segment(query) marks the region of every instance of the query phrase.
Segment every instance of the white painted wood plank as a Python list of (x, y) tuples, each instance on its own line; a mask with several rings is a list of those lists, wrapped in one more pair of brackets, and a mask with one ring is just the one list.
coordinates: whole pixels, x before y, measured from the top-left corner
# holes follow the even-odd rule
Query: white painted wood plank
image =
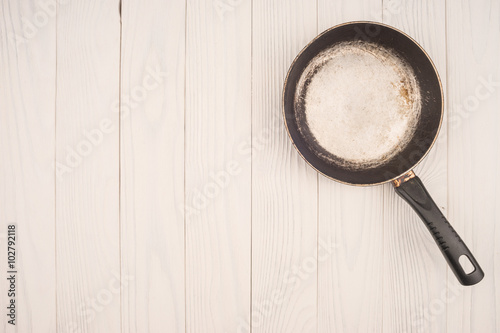
[[(382, 332), (383, 242), (383, 186), (367, 187), (357, 187), (341, 184), (320, 176), (319, 181), (319, 237), (324, 241), (335, 244), (334, 252), (318, 265), (318, 332)], [(371, 1), (340, 1), (334, 2), (320, 0), (318, 10), (318, 22), (319, 32), (341, 23), (354, 20), (382, 21), (382, 3)]]
[(292, 146), (284, 126), (281, 109), (281, 92), (287, 70), (297, 53), (317, 34), (317, 10), (315, 1), (271, 1), (253, 0), (253, 55), (252, 142), (253, 146), (252, 163), (252, 332), (314, 332), (317, 328), (317, 173), (305, 163)]
[(184, 138), (185, 10), (185, 0), (144, 2), (135, 0), (122, 1), (121, 110), (121, 253), (123, 290), (122, 295), (122, 332), (146, 331), (151, 332), (183, 332), (185, 327), (184, 278), (184, 221), (182, 207), (184, 199)]
[[(455, 3), (447, 3), (448, 100), (450, 116), (448, 125), (449, 135), (449, 192), (450, 219), (482, 267), (486, 277), (480, 283), (472, 287), (451, 289), (448, 293), (448, 332), (498, 332), (500, 328), (500, 244), (500, 232), (498, 226), (500, 219), (500, 181), (497, 175), (500, 167), (500, 138), (498, 128), (500, 124), (500, 15), (500, 3), (496, 1), (464, 1)], [(453, 275), (449, 274), (449, 285), (454, 284)]]
[[(446, 313), (444, 309), (429, 321), (426, 315), (428, 310), (447, 288), (446, 278), (448, 273), (446, 262), (425, 226), (415, 213), (402, 199), (397, 196), (392, 188), (392, 183), (385, 186), (384, 209), (384, 291), (383, 330), (391, 332), (442, 332), (446, 330)], [(384, 22), (402, 30), (414, 38), (430, 55), (440, 74), (444, 91), (446, 91), (446, 52), (445, 1), (408, 1), (395, 4), (393, 12), (388, 12), (390, 3), (384, 3)], [(429, 154), (415, 170), (442, 211), (447, 216), (447, 157), (446, 126), (442, 126), (438, 141)], [(446, 124), (446, 105), (443, 123)]]
[(120, 263), (119, 230), (119, 126), (115, 103), (119, 100), (120, 28), (119, 1), (71, 1), (59, 4), (57, 22), (57, 62), (56, 161), (68, 168), (65, 173), (60, 172), (56, 187), (57, 323), (58, 331), (99, 332), (120, 332)]
[(245, 327), (250, 317), (251, 181), (250, 162), (247, 150), (250, 144), (251, 126), (251, 1), (187, 1), (186, 75), (185, 186), (186, 260), (186, 330), (190, 332), (234, 332)]
[[(0, 324), (2, 332), (56, 331), (55, 267), (54, 160), (54, 135), (56, 52), (55, 7), (42, 8), (38, 2), (32, 1), (12, 2), (3, 0), (0, 6), (0, 112), (0, 154), (2, 158), (0, 165), (0, 256), (2, 271), (0, 282), (0, 296), (2, 307)], [(16, 258), (15, 272), (17, 270), (15, 286), (16, 318), (15, 326), (8, 324), (7, 307), (11, 298), (7, 296), (10, 284), (7, 280), (7, 229), (10, 224), (16, 224), (15, 254)]]

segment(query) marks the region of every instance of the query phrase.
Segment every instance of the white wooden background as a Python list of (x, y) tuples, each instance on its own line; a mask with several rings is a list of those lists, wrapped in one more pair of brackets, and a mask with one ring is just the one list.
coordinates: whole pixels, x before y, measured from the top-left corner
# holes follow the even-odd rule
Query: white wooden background
[[(500, 332), (500, 226), (500, 88), (500, 1), (390, 0), (149, 0), (2, 0), (0, 10), (0, 266), (1, 332), (495, 332)], [(349, 20), (373, 20), (393, 25), (417, 39), (434, 59), (443, 81), (447, 114), (437, 145), (417, 170), (432, 195), (474, 253), (487, 275), (477, 287), (462, 287), (456, 281), (423, 224), (388, 184), (369, 188), (350, 187), (327, 180), (308, 167), (291, 146), (280, 115), (282, 82), (293, 58), (315, 35), (332, 26)], [(17, 326), (7, 324), (6, 236), (7, 224), (17, 224)]]

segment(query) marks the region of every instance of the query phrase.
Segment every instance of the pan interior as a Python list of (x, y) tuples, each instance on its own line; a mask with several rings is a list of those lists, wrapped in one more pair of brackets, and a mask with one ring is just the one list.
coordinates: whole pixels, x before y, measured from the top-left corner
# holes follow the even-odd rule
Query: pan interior
[(419, 83), (411, 66), (394, 51), (374, 43), (359, 40), (340, 42), (321, 52), (310, 61), (300, 76), (295, 93), (295, 103), (304, 106), (295, 115), (299, 131), (313, 152), (322, 159), (349, 170), (360, 170), (373, 168), (385, 164), (404, 149), (412, 139), (418, 124), (421, 113), (421, 95)]

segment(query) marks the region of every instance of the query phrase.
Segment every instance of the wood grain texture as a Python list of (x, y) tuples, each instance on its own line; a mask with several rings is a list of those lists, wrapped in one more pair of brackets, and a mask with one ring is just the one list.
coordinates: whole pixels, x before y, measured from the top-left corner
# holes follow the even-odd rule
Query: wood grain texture
[[(483, 269), (485, 276), (482, 282), (472, 288), (460, 288), (450, 289), (447, 311), (448, 323), (448, 332), (498, 332), (500, 328), (499, 286), (500, 280), (500, 232), (498, 226), (500, 219), (500, 180), (496, 175), (500, 166), (499, 152), (500, 148), (498, 129), (500, 122), (499, 110), (500, 100), (500, 1), (463, 1), (452, 5), (448, 2), (447, 11), (448, 94), (450, 118), (448, 123), (449, 147), (448, 191), (450, 211), (449, 217)], [(453, 284), (453, 276), (449, 276), (449, 284)]]
[[(12, 2), (3, 0), (0, 6), (0, 134), (0, 247), (0, 259), (2, 270), (0, 282), (1, 308), (0, 331), (7, 332), (55, 331), (56, 321), (55, 243), (54, 182), (54, 135), (56, 52), (55, 8), (43, 9), (34, 1)], [(16, 326), (9, 324), (6, 307), (11, 298), (6, 296), (11, 284), (7, 280), (7, 226), (14, 223), (17, 229), (14, 248), (16, 253), (16, 307), (17, 315)]]
[[(433, 308), (436, 301), (446, 290), (447, 265), (437, 246), (425, 226), (412, 209), (400, 198), (395, 193), (391, 185), (386, 185), (384, 196), (384, 284), (383, 330), (390, 332), (442, 332), (446, 330), (446, 313), (445, 309), (436, 312), (431, 319), (427, 314), (429, 308)], [(441, 77), (444, 91), (446, 91), (446, 50), (445, 1), (406, 1), (400, 3), (392, 12), (388, 11), (388, 3), (384, 3), (384, 22), (402, 30), (414, 38), (427, 52), (433, 61)], [(436, 145), (415, 170), (444, 214), (447, 215), (447, 155), (446, 126), (442, 126)], [(443, 123), (446, 123), (446, 105)]]
[(65, 165), (69, 170), (60, 173), (56, 185), (57, 327), (60, 332), (74, 331), (83, 332), (120, 332), (120, 287), (119, 204), (119, 145), (118, 114), (113, 106), (119, 99), (120, 27), (119, 1), (98, 1), (71, 1), (58, 5), (57, 31), (56, 159), (60, 166)]
[(185, 49), (185, 1), (153, 1), (146, 3), (134, 0), (122, 2), (121, 101), (121, 215), (121, 264), (123, 288), (122, 297), (122, 332), (183, 332), (185, 327), (184, 278), (184, 221), (182, 205), (184, 201), (184, 105)]
[(250, 320), (250, 304), (251, 180), (249, 156), (245, 150), (250, 145), (251, 120), (251, 3), (247, 1), (191, 1), (187, 1), (186, 77), (185, 181), (186, 265), (186, 330), (190, 332), (234, 332)]
[[(334, 251), (324, 260), (318, 262), (318, 332), (382, 332), (383, 286), (383, 218), (383, 186), (367, 187), (357, 187), (340, 184), (321, 176), (319, 176), (319, 239), (335, 244)], [(382, 3), (373, 1), (335, 1), (318, 1), (318, 33), (338, 24), (357, 20), (382, 21)], [(321, 251), (320, 242), (317, 253)]]
[(292, 146), (285, 129), (281, 113), (281, 91), (288, 68), (295, 56), (316, 34), (317, 9), (314, 1), (273, 1), (253, 0), (253, 55), (252, 142), (253, 146), (252, 163), (252, 332), (315, 332), (317, 328), (317, 173), (305, 163)]

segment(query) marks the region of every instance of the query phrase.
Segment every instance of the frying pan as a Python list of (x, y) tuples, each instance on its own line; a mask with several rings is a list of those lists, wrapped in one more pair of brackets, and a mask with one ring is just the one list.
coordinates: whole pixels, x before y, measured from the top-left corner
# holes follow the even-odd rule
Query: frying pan
[(284, 84), (283, 95), (283, 115), (289, 136), (298, 152), (309, 165), (328, 178), (348, 185), (367, 186), (392, 182), (396, 191), (415, 211), (425, 224), (458, 280), (462, 285), (474, 285), (482, 280), (484, 273), (468, 248), (438, 208), (421, 181), (412, 170), (427, 154), (437, 138), (443, 117), (443, 90), (437, 71), (431, 59), (419, 44), (406, 34), (392, 27), (377, 22), (349, 22), (326, 30), (307, 45), (297, 56), (291, 65)]

